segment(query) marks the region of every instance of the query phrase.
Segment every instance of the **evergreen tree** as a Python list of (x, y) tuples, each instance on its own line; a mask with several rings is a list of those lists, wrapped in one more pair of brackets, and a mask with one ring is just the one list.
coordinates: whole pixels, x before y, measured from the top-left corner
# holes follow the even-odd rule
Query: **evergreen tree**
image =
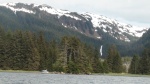
[(108, 63), (109, 71), (110, 72), (112, 72), (113, 68), (113, 60), (116, 54), (116, 50), (115, 45), (113, 45), (109, 48), (108, 53), (108, 55), (106, 59), (107, 65)]
[(24, 69), (26, 65), (26, 59), (25, 61), (26, 57), (27, 55), (28, 57), (28, 53), (27, 50), (28, 50), (26, 41), (25, 37), (27, 36), (25, 36), (26, 34), (21, 31), (17, 31), (14, 33), (13, 44), (12, 48), (13, 48), (11, 52), (13, 54), (10, 56), (13, 56), (13, 61), (14, 59), (13, 63), (13, 67), (14, 65), (13, 69)]
[(77, 52), (78, 52), (78, 55), (76, 63), (78, 67), (80, 73), (86, 73), (87, 74), (91, 72), (91, 65), (90, 65), (88, 57), (84, 51), (87, 49), (83, 47), (85, 46), (84, 45), (80, 45), (80, 46)]
[(109, 49), (108, 51), (108, 55), (106, 59), (107, 65), (108, 63), (109, 72), (119, 73), (122, 72), (123, 68), (122, 61), (118, 51), (117, 50), (115, 46), (116, 45), (112, 45)]
[(104, 60), (103, 65), (103, 71), (104, 73), (108, 73), (109, 72), (109, 68), (107, 62), (108, 64), (107, 60)]
[(38, 47), (39, 52), (40, 56), (40, 70), (47, 69), (48, 68), (47, 65), (48, 49), (46, 48), (49, 48), (45, 45), (47, 45), (46, 42), (45, 37), (44, 39), (44, 34), (41, 32), (40, 32), (38, 37), (38, 41), (37, 41), (39, 46)]
[(100, 56), (98, 50), (99, 49), (94, 49), (96, 50), (92, 52), (95, 53), (91, 56), (93, 56), (93, 63), (92, 64), (93, 72), (98, 73), (103, 73), (104, 72), (103, 69), (103, 65), (101, 61)]
[[(105, 61), (102, 64), (100, 57), (99, 58), (99, 53), (97, 49), (82, 43), (78, 38), (74, 37), (67, 37), (69, 36), (62, 37), (62, 39), (60, 43), (59, 44), (53, 40), (52, 39), (49, 43), (46, 39), (41, 31), (38, 36), (33, 33), (28, 31), (24, 32), (17, 30), (19, 31), (11, 32), (7, 32), (1, 29), (0, 30), (0, 69), (11, 69), (20, 70), (18, 69), (25, 70), (40, 70), (47, 69), (50, 71), (57, 71), (61, 72), (62, 71), (70, 73), (84, 73), (88, 74), (92, 72), (101, 73), (106, 72), (104, 73), (108, 72), (109, 69), (108, 68), (110, 63), (108, 61), (109, 59)], [(117, 52), (116, 50), (110, 49), (111, 50), (109, 54), (112, 56), (112, 64), (116, 64), (113, 58), (116, 56), (115, 60), (116, 59), (121, 59), (116, 57), (117, 54), (113, 54)], [(113, 66), (111, 69), (113, 70)]]
[(123, 67), (121, 58), (118, 52), (117, 52), (114, 58), (113, 59), (113, 63), (112, 72), (117, 73), (121, 73), (123, 71)]
[(133, 74), (137, 74), (138, 72), (139, 60), (139, 56), (135, 55), (134, 55), (131, 62), (129, 69), (129, 73)]
[(60, 54), (59, 54), (57, 59), (55, 63), (53, 64), (54, 70), (58, 71), (62, 71), (60, 70), (65, 71), (66, 71), (67, 65), (67, 60), (68, 56), (67, 55), (69, 44), (69, 39), (66, 35), (65, 37), (62, 37), (59, 47), (60, 51), (59, 49)]
[[(85, 46), (80, 42), (80, 40), (74, 37), (66, 37), (66, 36), (62, 38), (61, 42), (60, 53), (56, 62), (54, 65), (54, 67), (58, 70), (63, 69), (63, 71), (65, 71), (69, 73), (88, 73), (92, 71), (92, 67), (90, 59), (90, 56), (86, 54), (86, 50), (87, 50)], [(75, 70), (72, 69), (74, 68)]]
[(79, 72), (79, 70), (77, 66), (74, 62), (70, 61), (69, 61), (67, 69), (67, 73), (69, 73), (78, 74)]
[(5, 56), (5, 32), (3, 28), (1, 26), (0, 28), (0, 69), (2, 69), (4, 65), (5, 58), (4, 54)]
[(26, 44), (27, 42), (26, 47), (27, 51), (25, 51), (29, 53), (26, 55), (26, 64), (25, 68), (28, 70), (39, 70), (40, 62), (40, 55), (38, 50), (36, 46), (37, 44), (36, 40), (32, 37), (35, 36), (30, 32), (26, 32)]
[(139, 63), (138, 72), (141, 74), (150, 74), (150, 49), (145, 49)]
[(50, 71), (53, 71), (53, 65), (56, 61), (58, 57), (58, 48), (55, 40), (52, 40), (51, 42), (50, 40), (48, 52), (48, 56), (47, 61), (48, 59), (47, 63), (48, 61), (47, 65), (48, 63), (48, 68), (46, 68)]

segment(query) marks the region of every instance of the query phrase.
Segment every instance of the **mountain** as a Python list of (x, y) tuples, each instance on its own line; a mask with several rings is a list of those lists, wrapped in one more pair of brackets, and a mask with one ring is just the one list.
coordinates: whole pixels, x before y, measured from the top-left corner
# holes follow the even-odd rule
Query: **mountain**
[(150, 29), (145, 33), (143, 35), (138, 41), (139, 44), (143, 44), (143, 46), (149, 48), (150, 46)]
[(23, 12), (34, 15), (38, 15), (39, 18), (48, 18), (45, 16), (47, 16), (51, 17), (57, 21), (56, 23), (60, 25), (60, 26), (64, 26), (66, 28), (70, 28), (74, 29), (79, 32), (88, 36), (93, 37), (98, 39), (102, 39), (103, 37), (103, 35), (99, 32), (101, 31), (108, 34), (114, 38), (118, 40), (122, 40), (128, 42), (135, 40), (139, 37), (141, 37), (143, 33), (147, 31), (149, 29), (147, 28), (132, 26), (132, 25), (119, 22), (117, 20), (113, 19), (100, 15), (98, 15), (90, 13), (84, 13), (80, 14), (76, 12), (70, 12), (66, 10), (64, 10), (56, 9), (50, 6), (46, 5), (38, 5), (32, 4), (14, 3), (7, 3), (5, 4), (1, 4), (0, 6), (6, 7), (6, 8), (11, 10), (12, 11), (17, 15), (17, 13), (22, 12)]
[[(137, 50), (137, 52), (140, 52), (141, 53), (143, 52), (144, 48), (148, 48), (149, 49), (150, 48), (150, 29), (146, 33), (143, 34), (143, 36), (137, 42), (134, 43), (133, 47), (137, 48), (136, 50)], [(137, 47), (138, 47), (138, 48)]]
[(148, 28), (140, 27), (133, 26), (129, 24), (122, 23), (114, 19), (109, 18), (101, 15), (98, 15), (90, 13), (82, 13), (72, 12), (65, 10), (57, 9), (47, 5), (23, 4), (25, 3), (7, 3), (3, 4), (0, 4), (0, 25), (7, 29), (8, 30), (30, 30), (28, 31), (38, 32), (43, 31), (45, 35), (49, 40), (52, 39), (60, 39), (58, 38), (66, 35), (69, 36), (75, 36), (79, 38), (86, 43), (98, 47), (100, 47), (100, 45), (103, 45), (103, 52), (105, 56), (109, 45), (114, 44), (116, 44), (117, 47), (120, 51), (122, 55), (130, 55), (130, 53), (127, 53), (131, 43), (139, 39), (142, 35), (144, 33), (148, 30)]

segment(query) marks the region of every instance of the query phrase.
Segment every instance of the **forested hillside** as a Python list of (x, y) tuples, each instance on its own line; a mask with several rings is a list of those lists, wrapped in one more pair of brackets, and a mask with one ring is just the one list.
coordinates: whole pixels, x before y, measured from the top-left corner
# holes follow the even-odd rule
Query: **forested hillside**
[[(149, 74), (150, 68), (148, 67), (150, 63), (149, 64), (150, 58), (149, 52), (150, 46), (150, 30), (147, 28), (141, 28), (137, 27), (127, 24), (123, 24), (117, 21), (103, 16), (97, 15), (91, 13), (79, 14), (79, 13), (56, 9), (49, 6), (44, 6), (42, 5), (36, 6), (33, 4), (28, 4), (18, 3), (14, 4), (6, 4), (0, 5), (0, 65), (0, 69), (27, 70), (39, 70), (48, 69), (48, 71), (57, 71), (61, 72), (62, 71), (68, 73), (92, 73), (90, 72), (99, 73), (106, 73), (108, 72), (119, 73), (127, 71), (128, 67), (125, 64), (122, 58), (124, 56), (133, 57), (129, 71), (129, 73)], [(100, 56), (99, 51), (100, 46), (103, 46), (102, 51), (102, 56)], [(143, 35), (140, 39), (139, 37), (143, 34)], [(25, 10), (21, 9), (24, 8)]]
[(133, 46), (137, 48), (137, 53), (140, 53), (140, 56), (136, 55), (134, 55), (130, 66), (129, 73), (138, 74), (150, 74), (150, 66), (149, 68), (150, 64), (150, 29), (144, 34), (143, 35)]
[[(47, 41), (44, 36), (42, 32), (38, 32), (40, 33), (38, 35), (32, 32), (28, 31), (8, 31), (3, 30), (5, 29), (0, 28), (0, 69), (4, 69), (23, 70), (41, 70), (46, 69), (49, 71), (57, 71), (61, 72), (62, 71), (68, 73), (89, 73), (94, 72), (98, 73), (111, 72), (122, 72), (122, 65), (121, 58), (118, 52), (115, 48), (111, 49), (109, 50), (111, 58), (108, 58), (107, 61), (102, 62), (99, 53), (99, 49), (92, 47), (94, 46), (87, 45), (79, 40), (78, 38), (68, 36), (62, 37), (60, 42), (57, 42), (54, 40)], [(118, 62), (113, 64), (113, 66), (116, 66), (113, 70), (109, 67), (113, 67), (109, 65), (109, 59), (115, 60), (112, 62)], [(117, 70), (119, 67), (119, 71)]]
[[(41, 70), (46, 69), (49, 71), (54, 71), (61, 72), (78, 74), (79, 73), (83, 73), (87, 74), (92, 73), (111, 73), (109, 72), (116, 73), (128, 72), (126, 64), (121, 57), (120, 54), (115, 45), (110, 45), (105, 58), (101, 58), (100, 54), (99, 53), (99, 49), (90, 45), (88, 45), (82, 42), (77, 38), (76, 37), (66, 36), (62, 37), (60, 41), (58, 42), (54, 40), (56, 39), (50, 40), (48, 41), (44, 36), (43, 32), (40, 32), (37, 34), (30, 31), (19, 31), (21, 30), (13, 31), (6, 31), (2, 28), (0, 28), (0, 69), (9, 70), (9, 69), (16, 70)], [(129, 69), (129, 73), (138, 74), (150, 74), (150, 67), (149, 69), (150, 63), (150, 47), (147, 46), (144, 51), (142, 55), (138, 56), (134, 56), (131, 62), (131, 64)]]
[(145, 48), (150, 48), (150, 29), (145, 33), (144, 33), (142, 37), (137, 41), (131, 44), (131, 48), (129, 50), (134, 52), (134, 54), (141, 55), (142, 55), (142, 51), (143, 52)]
[(149, 48), (150, 46), (150, 29), (145, 33), (144, 33), (142, 37), (141, 37), (137, 43), (140, 44), (142, 44), (144, 47)]
[[(76, 12), (71, 12), (63, 10), (56, 10), (56, 9), (49, 6), (41, 6), (43, 5), (36, 6), (33, 4), (29, 4), (17, 3), (13, 5), (8, 3), (4, 5), (0, 5), (0, 25), (7, 31), (14, 31), (18, 30), (25, 31), (29, 31), (34, 33), (37, 34), (42, 31), (44, 36), (47, 41), (54, 39), (58, 42), (60, 42), (62, 37), (65, 36), (73, 36), (78, 38), (83, 42), (87, 44), (95, 47), (100, 48), (101, 45), (103, 45), (103, 57), (108, 56), (107, 51), (109, 47), (113, 44), (115, 44), (117, 48), (121, 55), (122, 56), (131, 56), (139, 52), (135, 49), (137, 49), (137, 47), (134, 48), (131, 44), (132, 42), (137, 40), (139, 38), (135, 36), (136, 34), (141, 35), (144, 31), (145, 33), (146, 29), (140, 28), (141, 32), (132, 32), (129, 30), (134, 28), (134, 27), (130, 25), (124, 25), (115, 20), (109, 19), (111, 18), (106, 18), (102, 16), (88, 13), (82, 14), (80, 14)], [(51, 13), (43, 9), (46, 8), (49, 10), (55, 10)], [(94, 19), (99, 21), (98, 22), (94, 23)], [(26, 11), (21, 9), (26, 9)], [(98, 24), (97, 26), (93, 24)]]

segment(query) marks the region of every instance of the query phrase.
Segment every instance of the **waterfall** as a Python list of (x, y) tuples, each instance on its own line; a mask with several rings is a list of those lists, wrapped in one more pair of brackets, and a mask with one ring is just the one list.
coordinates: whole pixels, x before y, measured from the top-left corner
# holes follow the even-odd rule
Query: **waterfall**
[(102, 57), (102, 49), (103, 45), (101, 45), (100, 50), (100, 54)]

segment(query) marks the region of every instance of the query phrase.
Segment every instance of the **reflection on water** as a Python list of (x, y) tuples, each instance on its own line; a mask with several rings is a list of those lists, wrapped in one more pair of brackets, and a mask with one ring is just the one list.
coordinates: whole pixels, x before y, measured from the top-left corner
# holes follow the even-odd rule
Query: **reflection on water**
[(147, 77), (133, 77), (117, 76), (112, 76), (96, 75), (73, 75), (57, 74), (49, 74), (33, 73), (12, 73), (4, 72), (0, 72), (0, 84), (149, 84), (150, 82), (149, 78)]

